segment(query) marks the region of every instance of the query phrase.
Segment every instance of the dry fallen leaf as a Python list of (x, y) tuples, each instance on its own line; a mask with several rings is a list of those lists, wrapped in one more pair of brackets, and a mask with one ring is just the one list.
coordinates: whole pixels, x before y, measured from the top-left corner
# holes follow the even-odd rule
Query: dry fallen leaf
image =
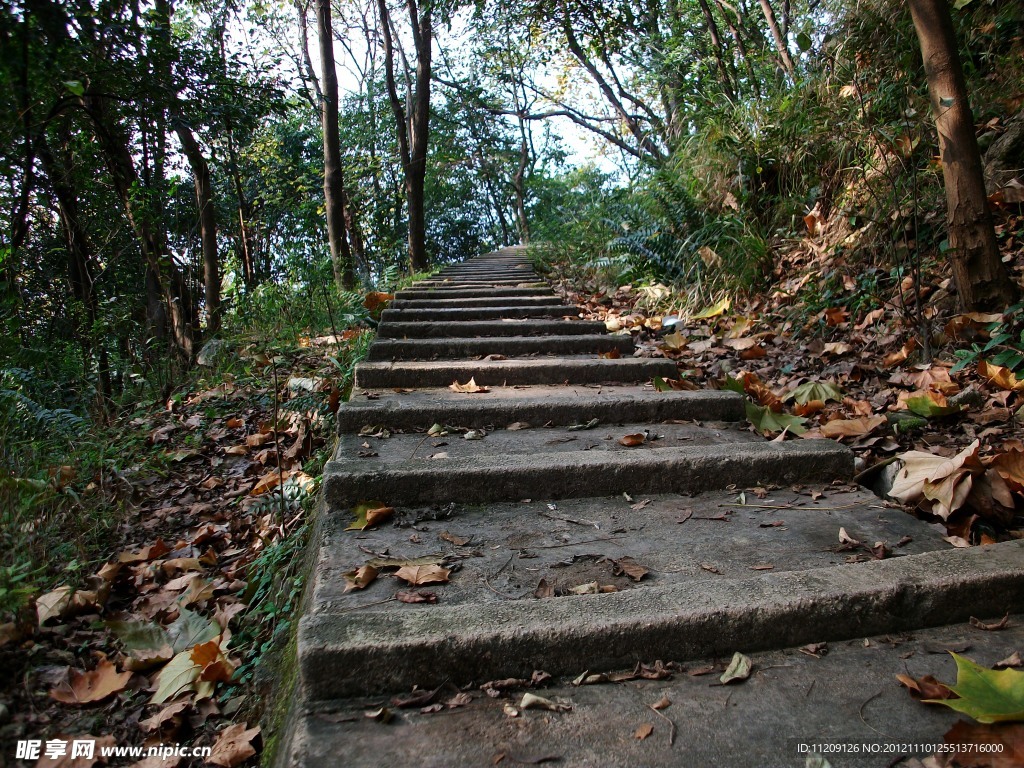
[(630, 557), (626, 556), (617, 560), (612, 560), (613, 568), (613, 575), (617, 576), (621, 575), (625, 575), (634, 581), (639, 581), (650, 572), (648, 569), (637, 563)]
[(556, 712), (566, 712), (571, 711), (572, 706), (568, 704), (560, 703), (541, 697), (531, 693), (525, 693), (521, 701), (518, 706), (520, 710), (534, 709), (538, 709)]
[(426, 603), (432, 604), (437, 603), (438, 598), (435, 593), (425, 590), (412, 590), (408, 591), (400, 591), (396, 592), (395, 597), (397, 601), (409, 604)]
[(638, 433), (626, 435), (618, 440), (619, 444), (628, 447), (635, 447), (644, 444), (647, 440), (647, 435), (644, 433)]
[(118, 673), (114, 665), (104, 658), (100, 662), (94, 670), (85, 672), (75, 669), (71, 669), (67, 680), (50, 691), (50, 696), (59, 702), (75, 705), (80, 705), (99, 701), (125, 689), (132, 676), (131, 672)]
[(364, 589), (376, 579), (379, 572), (378, 569), (370, 565), (364, 565), (357, 569), (344, 573), (343, 576), (346, 581), (344, 592), (347, 592)]
[(907, 688), (915, 699), (932, 701), (952, 698), (956, 696), (947, 685), (939, 681), (929, 674), (916, 679), (907, 675), (897, 674), (896, 679)]
[(672, 703), (670, 699), (664, 694), (659, 700), (650, 706), (654, 709), (659, 711), (668, 708)]
[(251, 729), (246, 729), (246, 724), (239, 723), (229, 726), (221, 731), (212, 749), (211, 755), (207, 758), (208, 762), (227, 768), (233, 768), (258, 753), (252, 743), (260, 735), (260, 727), (256, 726)]
[(475, 377), (470, 379), (467, 384), (459, 384), (458, 381), (454, 381), (449, 387), (452, 391), (463, 393), (484, 393), (489, 392), (489, 388), (476, 385)]
[(643, 723), (634, 731), (634, 737), (638, 740), (643, 740), (649, 737), (654, 732), (654, 726), (649, 723)]
[(969, 622), (971, 626), (984, 631), (998, 631), (1006, 629), (1009, 625), (1009, 614), (1006, 614), (1002, 619), (995, 622), (985, 622), (980, 620), (973, 616), (970, 617)]
[(426, 584), (441, 584), (448, 583), (450, 572), (449, 570), (437, 565), (418, 565), (416, 566), (404, 566), (398, 569), (395, 576), (405, 581), (412, 586), (416, 586)]

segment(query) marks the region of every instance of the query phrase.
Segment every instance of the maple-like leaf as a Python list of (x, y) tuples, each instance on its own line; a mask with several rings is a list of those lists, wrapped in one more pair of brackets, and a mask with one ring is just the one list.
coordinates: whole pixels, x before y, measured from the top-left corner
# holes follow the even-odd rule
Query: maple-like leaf
[(982, 723), (1024, 720), (1024, 673), (1014, 669), (993, 670), (985, 668), (958, 654), (951, 653), (957, 665), (957, 680), (955, 685), (948, 687), (960, 698), (950, 699), (931, 699), (927, 703), (938, 703), (956, 710)]
[(828, 382), (810, 381), (799, 386), (787, 395), (785, 399), (794, 401), (800, 404), (805, 404), (814, 400), (825, 402), (832, 401), (841, 402), (843, 397), (842, 391), (834, 385)]
[(233, 768), (258, 753), (253, 744), (260, 733), (260, 726), (248, 730), (245, 723), (238, 723), (227, 727), (219, 734), (207, 761), (223, 768)]
[(806, 419), (800, 417), (782, 413), (776, 413), (770, 409), (747, 402), (745, 405), (747, 418), (759, 432), (777, 433), (787, 429), (790, 433), (798, 435), (805, 433), (808, 429), (804, 426)]
[(60, 702), (68, 704), (79, 705), (97, 702), (125, 689), (132, 676), (131, 672), (118, 673), (114, 665), (104, 658), (100, 662), (93, 671), (85, 671), (71, 669), (67, 680), (49, 692), (51, 697)]

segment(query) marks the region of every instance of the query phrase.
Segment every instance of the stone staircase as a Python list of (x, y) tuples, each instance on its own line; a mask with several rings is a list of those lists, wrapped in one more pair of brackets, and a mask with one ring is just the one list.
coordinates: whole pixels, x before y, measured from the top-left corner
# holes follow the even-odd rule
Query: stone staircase
[[(534, 670), (567, 677), (633, 667), (640, 662), (691, 660), (942, 625), (1016, 608), (1024, 597), (1021, 543), (955, 550), (932, 528), (851, 484), (853, 456), (844, 446), (828, 440), (767, 441), (745, 429), (743, 399), (730, 391), (654, 391), (651, 378), (677, 376), (670, 360), (633, 357), (631, 337), (606, 335), (603, 324), (583, 321), (539, 280), (523, 248), (509, 248), (453, 266), (395, 296), (365, 362), (357, 366), (353, 396), (339, 411), (340, 443), (327, 468), (314, 565), (298, 636), (299, 676), (287, 747), (280, 752), (280, 765), (490, 765), (501, 741), (521, 742), (526, 732), (485, 697), (451, 713), (415, 714), (382, 736), (359, 708), (385, 703), (392, 694), (442, 686), (471, 690), (492, 679), (529, 678)], [(408, 586), (386, 569), (365, 589), (347, 590), (346, 572), (386, 560), (437, 564), (450, 572), (448, 584)], [(633, 756), (634, 743), (616, 741), (598, 755), (568, 761), (578, 765), (690, 764), (670, 750), (659, 758)], [(462, 726), (493, 742), (476, 757), (466, 735), (422, 737), (438, 730), (427, 720), (464, 712)], [(395, 507), (394, 519), (374, 528), (348, 531), (357, 503)], [(397, 591), (419, 589), (436, 596), (436, 603), (409, 604), (393, 599)], [(466, 393), (449, 387), (471, 381), (488, 391)], [(840, 543), (840, 528), (864, 546)], [(724, 764), (771, 765), (755, 757)], [(878, 541), (890, 556), (876, 560)]]

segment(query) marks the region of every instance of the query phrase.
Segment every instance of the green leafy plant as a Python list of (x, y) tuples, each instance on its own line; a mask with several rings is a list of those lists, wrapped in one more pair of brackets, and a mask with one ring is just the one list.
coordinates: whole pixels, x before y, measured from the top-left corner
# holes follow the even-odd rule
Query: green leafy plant
[(1020, 371), (1024, 366), (1024, 301), (1008, 308), (1001, 319), (987, 324), (985, 328), (989, 340), (983, 345), (974, 342), (968, 350), (956, 350), (954, 354), (957, 360), (950, 372), (956, 372), (982, 359), (993, 364), (1007, 368), (1014, 372)]

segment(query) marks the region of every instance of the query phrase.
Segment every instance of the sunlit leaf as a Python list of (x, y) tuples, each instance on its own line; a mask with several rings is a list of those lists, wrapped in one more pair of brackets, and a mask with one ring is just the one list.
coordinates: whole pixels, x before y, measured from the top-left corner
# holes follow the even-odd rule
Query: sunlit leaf
[(983, 723), (1024, 720), (1024, 672), (1013, 669), (992, 670), (980, 666), (969, 659), (951, 652), (957, 666), (957, 682), (949, 688), (961, 698), (954, 699), (936, 699), (927, 701), (947, 706)]

